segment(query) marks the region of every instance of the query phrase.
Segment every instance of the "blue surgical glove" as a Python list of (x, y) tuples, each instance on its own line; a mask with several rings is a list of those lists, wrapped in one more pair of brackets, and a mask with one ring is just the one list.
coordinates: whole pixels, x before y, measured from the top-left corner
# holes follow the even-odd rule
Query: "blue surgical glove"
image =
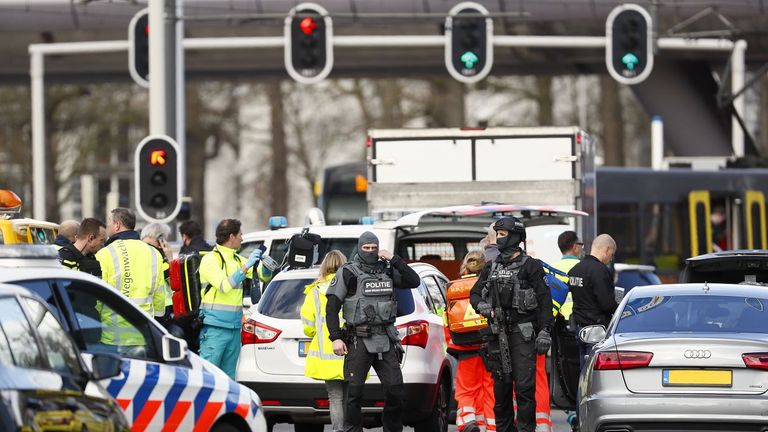
[(260, 259), (262, 255), (263, 251), (260, 249), (254, 249), (256, 250), (252, 251), (246, 263), (246, 268), (250, 268), (254, 266)]
[(232, 287), (236, 287), (242, 282), (246, 279), (246, 275), (245, 275), (240, 268), (236, 272), (231, 275), (228, 279), (228, 281)]

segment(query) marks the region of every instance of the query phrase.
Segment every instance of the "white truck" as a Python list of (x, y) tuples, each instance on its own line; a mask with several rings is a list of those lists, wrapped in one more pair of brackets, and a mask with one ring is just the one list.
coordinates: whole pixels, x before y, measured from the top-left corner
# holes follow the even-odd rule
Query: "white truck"
[[(587, 133), (575, 127), (505, 128), (418, 129), (370, 130), (368, 142), (368, 181), (367, 198), (369, 214), (381, 224), (393, 223), (397, 231), (398, 252), (404, 254), (409, 246), (408, 238), (426, 240), (429, 236), (428, 222), (439, 223), (443, 226), (474, 226), (476, 231), (490, 223), (491, 217), (510, 214), (521, 217), (526, 224), (528, 233), (527, 250), (533, 255), (550, 262), (560, 258), (556, 237), (565, 229), (575, 229), (588, 245), (596, 234), (594, 141)], [(461, 260), (461, 254), (475, 247), (455, 248), (451, 260)], [(410, 259), (421, 259), (420, 253), (408, 253)]]

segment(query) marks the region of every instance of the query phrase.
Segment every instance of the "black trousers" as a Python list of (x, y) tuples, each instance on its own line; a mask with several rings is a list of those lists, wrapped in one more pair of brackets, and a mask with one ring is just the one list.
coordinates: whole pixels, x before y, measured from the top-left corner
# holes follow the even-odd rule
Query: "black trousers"
[[(516, 329), (508, 334), (512, 364), (512, 382), (504, 382), (494, 378), (494, 394), (495, 398), (494, 413), (496, 418), (497, 432), (535, 432), (536, 423), (535, 386), (536, 371), (535, 336), (526, 341), (517, 329)], [(513, 390), (514, 390), (517, 402), (517, 426), (515, 428), (513, 402)]]
[(380, 380), (385, 392), (385, 405), (383, 409), (382, 423), (384, 432), (401, 432), (403, 428), (402, 413), (403, 383), (402, 374), (396, 352), (393, 346), (379, 358), (379, 354), (370, 354), (361, 339), (348, 344), (348, 353), (345, 358), (344, 365), (345, 380), (349, 382), (346, 414), (347, 432), (361, 432), (363, 423), (361, 408), (365, 379), (372, 365)]

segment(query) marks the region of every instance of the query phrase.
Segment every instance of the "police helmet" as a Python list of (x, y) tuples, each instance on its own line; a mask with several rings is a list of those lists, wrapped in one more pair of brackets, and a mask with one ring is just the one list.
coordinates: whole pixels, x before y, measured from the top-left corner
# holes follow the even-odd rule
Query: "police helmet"
[(510, 235), (516, 234), (520, 236), (519, 242), (524, 242), (526, 239), (526, 232), (524, 224), (516, 217), (509, 216), (498, 219), (495, 223), (493, 227), (494, 230), (497, 231), (501, 229), (507, 230)]

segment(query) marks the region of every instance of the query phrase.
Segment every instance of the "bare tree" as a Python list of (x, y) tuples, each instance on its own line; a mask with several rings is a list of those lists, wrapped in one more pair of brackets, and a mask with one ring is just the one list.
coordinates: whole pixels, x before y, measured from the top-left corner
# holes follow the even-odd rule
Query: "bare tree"
[(623, 113), (618, 84), (613, 78), (608, 75), (602, 75), (600, 78), (600, 86), (601, 90), (600, 99), (601, 115), (603, 128), (602, 133), (602, 140), (604, 156), (604, 164), (608, 166), (623, 166), (625, 162), (624, 150), (623, 119)]
[(288, 166), (288, 156), (284, 126), (285, 121), (283, 93), (280, 80), (274, 80), (267, 85), (267, 91), (271, 108), (272, 142), (272, 192), (270, 196), (271, 200), (270, 206), (272, 214), (279, 215), (287, 215), (288, 211), (288, 193), (289, 195), (287, 174)]

